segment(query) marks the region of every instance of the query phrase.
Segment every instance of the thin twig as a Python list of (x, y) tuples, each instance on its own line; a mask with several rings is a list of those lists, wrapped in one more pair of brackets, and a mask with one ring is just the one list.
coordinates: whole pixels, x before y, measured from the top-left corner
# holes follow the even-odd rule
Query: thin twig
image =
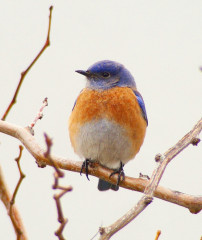
[(10, 103), (3, 116), (1, 120), (5, 120), (8, 114), (12, 107), (17, 101), (17, 97), (21, 86), (25, 77), (29, 71), (39, 58), (45, 50), (50, 44), (50, 40), (49, 40), (51, 24), (52, 14), (53, 6), (52, 6), (48, 9), (50, 10), (49, 19), (48, 31), (46, 40), (44, 45), (40, 51), (31, 63), (26, 70), (21, 73), (21, 77), (19, 81), (18, 85), (16, 89), (13, 97)]
[(51, 163), (51, 164), (54, 168), (58, 176), (59, 177), (55, 177), (55, 179), (58, 179), (60, 176), (61, 178), (64, 177), (64, 173), (60, 170), (59, 169), (57, 166), (57, 165), (52, 159), (50, 155), (51, 148), (53, 143), (52, 144), (52, 139), (48, 137), (48, 136), (45, 132), (44, 135), (47, 148), (47, 150), (44, 154), (45, 157), (48, 158)]
[(8, 213), (10, 217), (14, 227), (15, 231), (17, 235), (17, 239), (21, 239), (21, 235), (23, 234), (22, 230), (18, 224), (18, 223), (15, 218), (15, 216), (13, 210), (13, 204), (14, 206), (16, 196), (21, 184), (23, 179), (25, 178), (25, 174), (22, 172), (20, 164), (20, 160), (22, 155), (23, 147), (21, 144), (19, 147), (20, 153), (19, 151), (19, 155), (15, 160), (17, 163), (18, 168), (20, 175), (20, 177), (17, 184), (11, 199), (10, 203), (10, 207), (8, 211)]
[(19, 147), (20, 151), (19, 155), (15, 160), (17, 163), (18, 169), (20, 174), (20, 178), (17, 184), (11, 200), (10, 202), (11, 206), (15, 203), (15, 199), (17, 192), (19, 189), (20, 185), (22, 181), (25, 177), (25, 174), (22, 172), (20, 164), (20, 160), (22, 155), (23, 147), (21, 144)]
[(158, 240), (160, 235), (161, 235), (161, 230), (158, 230), (156, 234), (155, 240)]
[(33, 127), (35, 126), (37, 121), (40, 119), (41, 120), (43, 116), (43, 111), (46, 106), (48, 106), (48, 98), (46, 97), (43, 101), (43, 103), (39, 110), (39, 111), (36, 116), (32, 123), (27, 127), (29, 128), (31, 132), (33, 131)]
[[(11, 196), (11, 195), (6, 184), (1, 167), (0, 168), (0, 198), (7, 210), (8, 214), (9, 215), (15, 231), (18, 240), (26, 240), (28, 239), (26, 235), (25, 229), (23, 225), (21, 217), (17, 209), (14, 204), (17, 191), (18, 188), (19, 190), (19, 185), (21, 181), (21, 180), (19, 180), (12, 197)], [(22, 145), (20, 148), (20, 152), (18, 158), (16, 158), (17, 164), (18, 162), (18, 167), (20, 174), (20, 176), (24, 175), (23, 174), (20, 168), (18, 161), (20, 160), (22, 152)], [(20, 177), (20, 179), (24, 178), (22, 177)]]
[[(11, 218), (11, 221), (13, 225), (18, 240), (28, 240), (28, 239), (20, 214), (15, 206), (15, 204), (12, 208), (12, 214), (14, 221)], [(11, 196), (6, 183), (5, 182), (5, 178), (4, 180), (3, 173), (1, 167), (0, 168), (0, 198), (8, 212), (9, 215), (10, 208), (10, 204)], [(18, 230), (19, 228), (21, 232), (20, 236), (16, 231), (16, 229), (14, 224), (16, 224), (18, 226)]]
[[(27, 129), (18, 126), (4, 121), (0, 121), (0, 132), (7, 134), (20, 140), (22, 143), (32, 155), (40, 166), (50, 165), (53, 166), (49, 159), (45, 158), (44, 153), (44, 149), (39, 145), (34, 137), (30, 133)], [(202, 196), (194, 196), (176, 191), (160, 186), (158, 186), (154, 193), (154, 197), (188, 208), (192, 213), (198, 213), (202, 208)], [(58, 168), (76, 172), (80, 172), (82, 161), (75, 161), (56, 156), (51, 154), (51, 158), (57, 166)], [(128, 189), (136, 191), (143, 192), (148, 184), (148, 180), (138, 178), (126, 177), (124, 181), (120, 182), (120, 186)], [(110, 182), (111, 183), (116, 184), (117, 180), (116, 176), (112, 176), (109, 180), (109, 176), (112, 171), (108, 169), (103, 167), (96, 163), (95, 163), (89, 167), (89, 174), (101, 178)], [(202, 119), (200, 119), (193, 128), (188, 134), (186, 140), (188, 142), (199, 135), (202, 129)]]
[[(4, 204), (7, 210), (10, 217), (15, 230), (17, 236), (17, 240), (27, 240), (27, 238), (23, 224), (19, 213), (14, 204), (17, 192), (23, 179), (25, 176), (22, 171), (19, 163), (21, 156), (23, 148), (24, 147), (20, 146), (20, 153), (18, 158), (16, 158), (17, 163), (20, 174), (20, 178), (18, 182), (14, 192), (12, 198), (11, 197), (5, 182), (1, 168), (0, 169), (0, 198)], [(52, 15), (52, 11), (53, 7), (51, 6), (50, 8), (48, 32), (46, 41), (43, 47), (38, 54), (25, 71), (21, 73), (21, 77), (18, 84), (13, 97), (11, 101), (2, 118), (3, 122), (5, 120), (9, 112), (15, 103), (16, 103), (18, 94), (21, 86), (26, 75), (44, 51), (50, 44), (49, 38), (50, 34), (51, 21)]]
[(65, 238), (63, 236), (63, 231), (66, 224), (68, 220), (65, 218), (64, 217), (62, 207), (60, 200), (67, 192), (72, 191), (72, 187), (70, 186), (64, 187), (59, 185), (59, 179), (64, 177), (64, 175), (63, 171), (60, 170), (54, 162), (50, 155), (52, 144), (52, 139), (50, 139), (46, 133), (44, 135), (47, 148), (46, 152), (44, 154), (45, 157), (48, 158), (52, 165), (55, 170), (54, 175), (54, 183), (52, 187), (55, 190), (61, 190), (61, 192), (57, 194), (53, 194), (55, 195), (53, 197), (56, 203), (57, 212), (58, 216), (58, 221), (60, 224), (60, 225), (56, 232), (55, 230), (55, 235), (57, 236), (59, 240), (65, 240)]

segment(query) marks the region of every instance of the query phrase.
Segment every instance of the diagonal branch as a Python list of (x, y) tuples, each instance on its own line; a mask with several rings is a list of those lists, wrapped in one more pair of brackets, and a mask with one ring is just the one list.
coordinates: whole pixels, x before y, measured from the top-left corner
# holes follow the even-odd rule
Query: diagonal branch
[(43, 103), (39, 110), (39, 111), (36, 116), (32, 123), (28, 126), (28, 127), (31, 132), (32, 133), (33, 133), (33, 129), (39, 119), (41, 120), (43, 116), (43, 111), (46, 106), (48, 106), (48, 98), (46, 97), (43, 101)]
[(158, 240), (160, 235), (161, 235), (161, 231), (159, 229), (156, 234), (155, 240)]
[(44, 45), (40, 51), (31, 63), (26, 70), (21, 73), (21, 77), (19, 81), (18, 85), (16, 89), (13, 97), (2, 118), (1, 120), (5, 120), (8, 114), (12, 107), (17, 101), (17, 97), (21, 86), (25, 77), (29, 71), (39, 58), (45, 50), (50, 44), (49, 36), (50, 36), (51, 21), (52, 17), (52, 12), (53, 6), (52, 6), (48, 9), (50, 10), (49, 21), (48, 31), (46, 40)]
[[(37, 142), (35, 138), (26, 129), (10, 123), (4, 121), (0, 121), (0, 132), (7, 134), (20, 140), (22, 144), (23, 144), (36, 160), (39, 166), (52, 165), (48, 159), (44, 155), (44, 151)], [(182, 193), (160, 186), (158, 186), (154, 192), (154, 197), (156, 197), (169, 202), (188, 208), (192, 213), (198, 213), (202, 208), (202, 196), (194, 196)], [(168, 150), (174, 157), (181, 151), (185, 148), (192, 143), (192, 140), (197, 138), (200, 133), (202, 129), (202, 119), (200, 119), (189, 133), (184, 136), (175, 146)], [(51, 155), (51, 157), (58, 167), (59, 168), (76, 172), (80, 172), (82, 162), (74, 161), (62, 158), (57, 156)], [(148, 184), (148, 180), (142, 179), (137, 178), (125, 177), (125, 181), (121, 182), (120, 186), (128, 189), (143, 192)], [(89, 174), (106, 180), (110, 182), (115, 184), (117, 180), (115, 175), (109, 179), (109, 175), (110, 175), (112, 171), (103, 167), (96, 163), (89, 167)], [(168, 152), (164, 154), (166, 158), (168, 153)], [(171, 155), (169, 155), (169, 161)]]
[(159, 162), (159, 164), (155, 170), (154, 170), (150, 180), (144, 191), (144, 194), (138, 202), (138, 203), (119, 219), (108, 227), (101, 227), (99, 231), (100, 231), (100, 240), (107, 240), (109, 239), (116, 233), (137, 217), (153, 200), (154, 192), (156, 189), (160, 181), (167, 166), (172, 159), (190, 144), (198, 144), (199, 140), (200, 139), (196, 138), (198, 134), (198, 128), (202, 130), (202, 119), (195, 127), (180, 140), (177, 144), (172, 147), (163, 155), (158, 154), (155, 159)]

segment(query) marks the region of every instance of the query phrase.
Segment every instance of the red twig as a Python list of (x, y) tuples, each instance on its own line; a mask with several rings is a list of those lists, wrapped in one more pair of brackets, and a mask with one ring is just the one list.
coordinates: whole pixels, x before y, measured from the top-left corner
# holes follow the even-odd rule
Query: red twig
[(58, 178), (55, 179), (57, 179), (60, 177), (64, 177), (64, 173), (60, 170), (59, 169), (56, 164), (52, 159), (50, 156), (50, 153), (51, 149), (53, 142), (52, 144), (52, 139), (50, 139), (48, 135), (45, 133), (44, 134), (44, 135), (47, 147), (47, 150), (44, 154), (45, 157), (49, 159), (53, 167), (57, 173), (58, 177)]
[[(10, 204), (11, 196), (5, 181), (1, 167), (0, 165), (0, 199), (4, 205), (8, 212), (9, 217), (10, 215), (9, 214), (10, 208)], [(15, 226), (14, 229), (16, 233), (17, 239), (22, 240), (27, 240), (26, 232), (24, 227), (23, 224), (20, 214), (15, 206), (15, 204), (12, 208), (12, 213), (13, 219), (10, 218), (13, 225), (14, 226), (14, 222), (15, 223), (21, 231), (22, 234), (18, 236), (15, 228)], [(13, 220), (14, 218), (14, 221)]]
[(158, 230), (156, 234), (155, 240), (158, 240), (161, 233), (161, 230)]
[(20, 160), (22, 155), (23, 147), (21, 144), (19, 147), (20, 150), (19, 155), (15, 160), (17, 163), (18, 168), (20, 175), (20, 177), (17, 184), (13, 194), (10, 202), (10, 206), (8, 210), (8, 213), (10, 217), (14, 227), (15, 231), (17, 235), (17, 239), (21, 240), (21, 234), (22, 236), (23, 232), (20, 225), (19, 225), (15, 215), (13, 211), (13, 204), (14, 206), (16, 196), (22, 181), (24, 179), (25, 175), (22, 171), (20, 165)]
[[(54, 196), (53, 197), (56, 203), (57, 212), (58, 216), (58, 221), (60, 224), (60, 225), (57, 231), (55, 231), (55, 235), (57, 236), (59, 240), (65, 240), (65, 238), (63, 236), (63, 230), (68, 220), (66, 219), (68, 218), (64, 218), (61, 204), (60, 199), (63, 195), (70, 191), (72, 191), (72, 187), (70, 186), (65, 187), (57, 186), (53, 185), (53, 189), (58, 189), (63, 190), (58, 194), (54, 194)], [(56, 172), (55, 173), (54, 175), (55, 179), (59, 177), (58, 176)]]
[(21, 86), (26, 75), (39, 58), (47, 47), (50, 45), (50, 39), (49, 41), (50, 31), (51, 26), (52, 12), (53, 6), (52, 6), (48, 9), (50, 10), (49, 21), (48, 31), (46, 40), (44, 45), (40, 51), (31, 63), (26, 70), (21, 73), (21, 77), (19, 81), (18, 85), (15, 91), (13, 98), (10, 103), (1, 120), (5, 120), (8, 114), (12, 107), (17, 101), (17, 97)]
[(22, 171), (20, 165), (20, 160), (22, 155), (23, 147), (21, 144), (19, 147), (20, 151), (19, 155), (15, 160), (17, 163), (18, 169), (20, 174), (20, 178), (17, 184), (11, 200), (10, 203), (12, 206), (15, 202), (15, 198), (18, 190), (22, 181), (25, 176), (25, 175)]
[(28, 126), (31, 131), (33, 130), (33, 128), (38, 120), (40, 119), (41, 120), (43, 116), (43, 111), (46, 106), (48, 106), (48, 98), (46, 97), (43, 101), (43, 103), (33, 122)]
[(64, 217), (60, 200), (67, 192), (72, 191), (72, 187), (70, 186), (64, 187), (59, 185), (59, 179), (64, 177), (64, 172), (60, 170), (50, 156), (50, 153), (52, 145), (52, 141), (48, 136), (46, 133), (44, 134), (47, 147), (47, 149), (45, 153), (44, 154), (45, 157), (48, 158), (51, 163), (51, 164), (55, 170), (54, 175), (54, 183), (52, 187), (55, 190), (61, 190), (61, 192), (57, 194), (53, 194), (55, 195), (53, 197), (56, 203), (57, 213), (58, 217), (58, 221), (60, 224), (60, 225), (56, 232), (55, 230), (55, 235), (57, 236), (59, 240), (65, 240), (65, 238), (63, 236), (63, 231), (66, 224), (68, 220), (65, 218)]

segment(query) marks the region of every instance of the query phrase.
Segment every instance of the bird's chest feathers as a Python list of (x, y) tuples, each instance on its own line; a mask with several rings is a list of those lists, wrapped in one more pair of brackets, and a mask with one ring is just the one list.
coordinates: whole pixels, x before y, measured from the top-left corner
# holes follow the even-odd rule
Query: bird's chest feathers
[(115, 88), (103, 91), (98, 91), (87, 89), (83, 90), (77, 100), (76, 104), (70, 117), (69, 125), (70, 137), (73, 147), (78, 154), (86, 158), (94, 158), (94, 160), (98, 159), (103, 165), (107, 165), (104, 161), (113, 161), (110, 159), (127, 161), (133, 157), (139, 150), (144, 138), (146, 126), (146, 124), (141, 114), (139, 106), (136, 97), (130, 88), (125, 88), (115, 87)]
[(134, 123), (134, 118), (138, 116), (141, 111), (137, 101), (136, 97), (133, 92), (130, 88), (116, 87), (111, 89), (103, 91), (97, 91), (89, 89), (83, 90), (77, 100), (74, 110), (73, 110), (71, 118), (74, 118), (74, 121), (81, 124), (94, 120), (104, 118), (114, 121), (122, 125), (126, 124), (133, 127)]
[(118, 168), (120, 164), (120, 161), (124, 162), (129, 159), (132, 155), (132, 146), (126, 133), (123, 128), (117, 124), (105, 119), (95, 121), (90, 122), (92, 123), (87, 123), (81, 126), (79, 131), (76, 137), (76, 152), (82, 157), (100, 162), (101, 164), (110, 168)]

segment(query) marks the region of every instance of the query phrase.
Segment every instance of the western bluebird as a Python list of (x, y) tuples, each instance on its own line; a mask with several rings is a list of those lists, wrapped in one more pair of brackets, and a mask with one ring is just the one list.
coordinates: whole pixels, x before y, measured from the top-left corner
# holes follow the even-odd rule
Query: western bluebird
[(105, 60), (100, 61), (89, 67), (87, 71), (77, 70), (76, 72), (86, 76), (87, 80), (86, 87), (82, 90), (75, 103), (69, 121), (69, 129), (70, 139), (75, 152), (82, 158), (85, 159), (81, 171), (85, 168), (88, 179), (88, 167), (89, 161), (95, 161), (106, 167), (115, 170), (112, 174), (119, 173), (117, 184), (116, 186), (99, 178), (98, 190), (102, 191), (110, 189), (118, 190), (121, 177), (124, 177), (123, 166), (138, 153), (143, 142), (148, 123), (145, 105), (142, 96), (137, 90), (135, 80), (129, 71), (121, 64), (114, 61)]

